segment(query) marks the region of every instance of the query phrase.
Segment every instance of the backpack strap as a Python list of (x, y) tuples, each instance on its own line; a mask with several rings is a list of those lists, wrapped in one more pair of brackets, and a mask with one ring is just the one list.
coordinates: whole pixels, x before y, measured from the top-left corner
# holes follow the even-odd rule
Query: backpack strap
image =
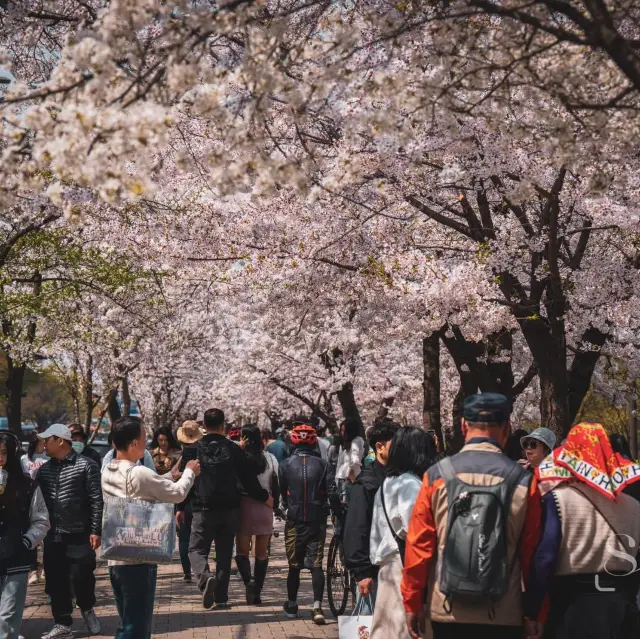
[(506, 517), (507, 521), (511, 510), (511, 506), (513, 495), (525, 471), (521, 466), (514, 462), (514, 466), (504, 479), (503, 482), (506, 488), (507, 494), (506, 493), (505, 503)]
[(380, 489), (381, 502), (384, 514), (389, 528), (395, 540), (399, 550), (402, 563), (404, 566), (404, 557), (406, 546), (406, 541), (397, 535), (392, 525), (388, 515), (385, 502), (384, 491), (384, 485), (386, 478), (382, 482)]
[[(454, 468), (450, 457), (446, 457), (437, 462), (438, 468), (445, 481), (447, 488), (451, 485), (455, 485), (460, 483)], [(448, 498), (451, 493), (448, 489), (447, 491)]]
[[(452, 519), (451, 515), (453, 504), (452, 496), (456, 493), (454, 489), (460, 483), (452, 463), (450, 457), (445, 457), (436, 463), (440, 473), (444, 479), (447, 492), (448, 518), (447, 531), (447, 537), (449, 532), (449, 528)], [(445, 599), (443, 606), (444, 611), (448, 614), (452, 614), (453, 602), (453, 595), (450, 593)]]

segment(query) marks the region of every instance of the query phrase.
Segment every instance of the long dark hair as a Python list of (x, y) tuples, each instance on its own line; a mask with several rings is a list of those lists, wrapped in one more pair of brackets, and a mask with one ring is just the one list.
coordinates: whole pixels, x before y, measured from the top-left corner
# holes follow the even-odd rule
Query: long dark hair
[[(358, 437), (365, 439), (365, 432), (361, 421), (355, 418), (347, 418), (341, 424), (340, 431), (340, 442), (344, 450), (345, 449), (349, 448), (354, 439)], [(342, 429), (344, 429), (344, 436), (342, 433)]]
[(386, 470), (387, 475), (396, 476), (410, 471), (421, 479), (427, 469), (434, 461), (433, 443), (430, 437), (423, 429), (415, 427), (401, 427), (392, 438)]
[(33, 461), (33, 457), (38, 446), (40, 441), (41, 441), (37, 435), (37, 432), (33, 431), (29, 434), (29, 439), (27, 451), (27, 456), (30, 461)]
[(255, 470), (257, 474), (261, 474), (266, 469), (267, 463), (264, 453), (264, 443), (260, 429), (256, 424), (247, 424), (242, 429), (242, 438), (247, 440), (244, 451)]
[(618, 453), (628, 460), (634, 461), (633, 459), (629, 443), (626, 437), (620, 434), (614, 433), (609, 436), (610, 441), (612, 448), (614, 452)]
[(0, 446), (5, 445), (7, 452), (7, 460), (4, 469), (8, 474), (7, 484), (5, 494), (11, 497), (15, 497), (20, 488), (28, 486), (29, 480), (24, 474), (20, 460), (21, 449), (16, 438), (11, 433), (0, 433)]
[(157, 429), (154, 433), (150, 448), (153, 450), (159, 448), (158, 439), (161, 434), (167, 437), (169, 450), (181, 450), (181, 447), (170, 428), (166, 426), (164, 426)]

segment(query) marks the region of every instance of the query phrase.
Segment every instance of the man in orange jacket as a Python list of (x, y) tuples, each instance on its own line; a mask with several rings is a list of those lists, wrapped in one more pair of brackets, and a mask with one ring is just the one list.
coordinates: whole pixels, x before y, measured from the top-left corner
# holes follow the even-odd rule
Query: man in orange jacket
[[(409, 632), (413, 638), (418, 638), (426, 620), (424, 604), (426, 598), (434, 639), (467, 639), (471, 637), (485, 637), (493, 639), (520, 639), (523, 633), (522, 578), (527, 576), (533, 553), (538, 543), (541, 518), (540, 496), (530, 474), (514, 467), (516, 463), (503, 454), (502, 447), (506, 444), (510, 431), (510, 403), (503, 395), (484, 393), (465, 399), (462, 424), (466, 444), (460, 453), (450, 458), (453, 469), (452, 478), (474, 486), (496, 486), (507, 479), (514, 484), (509, 503), (505, 533), (509, 571), (505, 591), (500, 599), (484, 603), (458, 596), (451, 598), (440, 590), (449, 511), (445, 478), (440, 464), (433, 465), (424, 476), (422, 488), (414, 509), (407, 537), (402, 590)], [(525, 634), (532, 638), (542, 636), (542, 623), (528, 621)]]

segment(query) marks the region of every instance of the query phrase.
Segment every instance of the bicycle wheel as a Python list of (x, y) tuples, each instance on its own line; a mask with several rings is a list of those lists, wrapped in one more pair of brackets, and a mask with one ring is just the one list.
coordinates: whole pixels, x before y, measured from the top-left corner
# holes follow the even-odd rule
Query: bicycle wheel
[(336, 618), (344, 613), (346, 609), (350, 589), (349, 578), (349, 573), (342, 563), (340, 549), (340, 540), (338, 536), (334, 535), (331, 540), (328, 553), (327, 570), (327, 593), (329, 605), (332, 615)]

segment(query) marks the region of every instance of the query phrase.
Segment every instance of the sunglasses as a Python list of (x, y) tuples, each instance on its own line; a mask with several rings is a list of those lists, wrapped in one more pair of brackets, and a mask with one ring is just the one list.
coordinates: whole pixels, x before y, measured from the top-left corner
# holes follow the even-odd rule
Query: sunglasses
[(535, 440), (528, 440), (523, 443), (522, 444), (522, 449), (525, 450), (532, 450), (537, 448), (537, 447), (542, 443)]

